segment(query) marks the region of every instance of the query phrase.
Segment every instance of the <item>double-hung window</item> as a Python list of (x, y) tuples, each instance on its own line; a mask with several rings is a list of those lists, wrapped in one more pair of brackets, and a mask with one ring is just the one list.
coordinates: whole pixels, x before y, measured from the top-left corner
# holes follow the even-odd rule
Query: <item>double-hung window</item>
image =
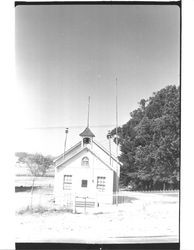
[(71, 190), (72, 188), (72, 175), (64, 175), (63, 188), (65, 190)]
[(97, 178), (97, 189), (100, 191), (104, 191), (105, 190), (105, 186), (106, 182), (105, 184), (106, 178), (101, 176), (100, 176), (98, 177)]

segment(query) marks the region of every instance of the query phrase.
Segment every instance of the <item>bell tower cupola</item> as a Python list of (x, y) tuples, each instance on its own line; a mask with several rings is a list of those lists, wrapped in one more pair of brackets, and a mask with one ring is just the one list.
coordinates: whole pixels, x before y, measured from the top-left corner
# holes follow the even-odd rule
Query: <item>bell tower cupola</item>
[(93, 140), (93, 136), (94, 138), (95, 136), (92, 132), (89, 127), (85, 127), (87, 128), (79, 135), (82, 137), (82, 143), (83, 147), (87, 146), (92, 145)]

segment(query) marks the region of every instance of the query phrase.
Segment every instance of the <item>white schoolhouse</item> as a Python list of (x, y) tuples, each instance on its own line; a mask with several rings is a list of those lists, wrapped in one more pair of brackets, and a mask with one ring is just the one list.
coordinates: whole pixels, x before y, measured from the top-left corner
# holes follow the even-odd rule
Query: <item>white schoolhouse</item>
[(118, 184), (120, 169), (120, 162), (107, 150), (97, 142), (94, 139), (95, 136), (92, 132), (88, 126), (87, 126), (85, 130), (80, 134), (81, 140), (76, 144), (58, 157), (55, 161), (55, 183), (54, 187), (55, 197), (55, 204), (62, 204), (66, 205), (69, 201), (73, 203), (76, 197), (87, 197), (87, 199), (93, 199), (98, 206), (101, 203), (107, 203), (111, 204), (114, 202), (113, 195), (118, 189)]

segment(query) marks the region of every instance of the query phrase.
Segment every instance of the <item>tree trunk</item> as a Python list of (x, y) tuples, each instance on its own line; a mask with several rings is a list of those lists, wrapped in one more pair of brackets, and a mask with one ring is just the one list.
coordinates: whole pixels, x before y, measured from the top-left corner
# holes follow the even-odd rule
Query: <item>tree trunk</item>
[(167, 189), (166, 188), (165, 181), (163, 184), (163, 190)]
[(32, 205), (33, 195), (34, 185), (35, 181), (35, 177), (33, 177), (32, 185), (31, 190), (31, 200), (30, 207), (32, 210)]

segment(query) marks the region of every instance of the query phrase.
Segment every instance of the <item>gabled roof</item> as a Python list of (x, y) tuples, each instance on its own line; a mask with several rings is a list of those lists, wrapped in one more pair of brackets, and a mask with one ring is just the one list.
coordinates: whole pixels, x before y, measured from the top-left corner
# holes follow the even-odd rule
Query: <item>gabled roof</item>
[(109, 164), (107, 163), (99, 156), (92, 150), (86, 147), (82, 148), (74, 154), (69, 157), (65, 157), (63, 161), (62, 159), (61, 163), (60, 161), (58, 165), (56, 165), (56, 167), (60, 167), (61, 166), (65, 163), (66, 163), (72, 159), (76, 156), (77, 156), (85, 151), (87, 151), (88, 153), (88, 151), (92, 154), (105, 165), (110, 169), (113, 171), (115, 171), (113, 167)]
[(80, 134), (80, 136), (85, 137), (95, 137), (95, 136), (92, 132), (89, 127), (85, 127), (87, 128)]
[[(83, 148), (81, 146), (81, 141), (79, 142), (66, 151), (65, 154), (63, 153), (57, 157), (54, 161), (55, 164), (56, 162), (56, 165), (60, 165), (61, 162), (64, 162), (64, 158), (66, 160), (72, 157), (81, 151), (82, 151)], [(96, 141), (95, 140), (93, 141), (94, 145), (96, 145), (99, 150), (102, 150), (106, 155), (110, 157), (110, 152)], [(122, 165), (122, 164), (112, 153), (111, 155), (111, 159), (115, 161), (116, 162), (118, 163), (116, 164)], [(97, 153), (95, 154), (98, 154), (99, 153), (94, 150), (92, 151)]]

